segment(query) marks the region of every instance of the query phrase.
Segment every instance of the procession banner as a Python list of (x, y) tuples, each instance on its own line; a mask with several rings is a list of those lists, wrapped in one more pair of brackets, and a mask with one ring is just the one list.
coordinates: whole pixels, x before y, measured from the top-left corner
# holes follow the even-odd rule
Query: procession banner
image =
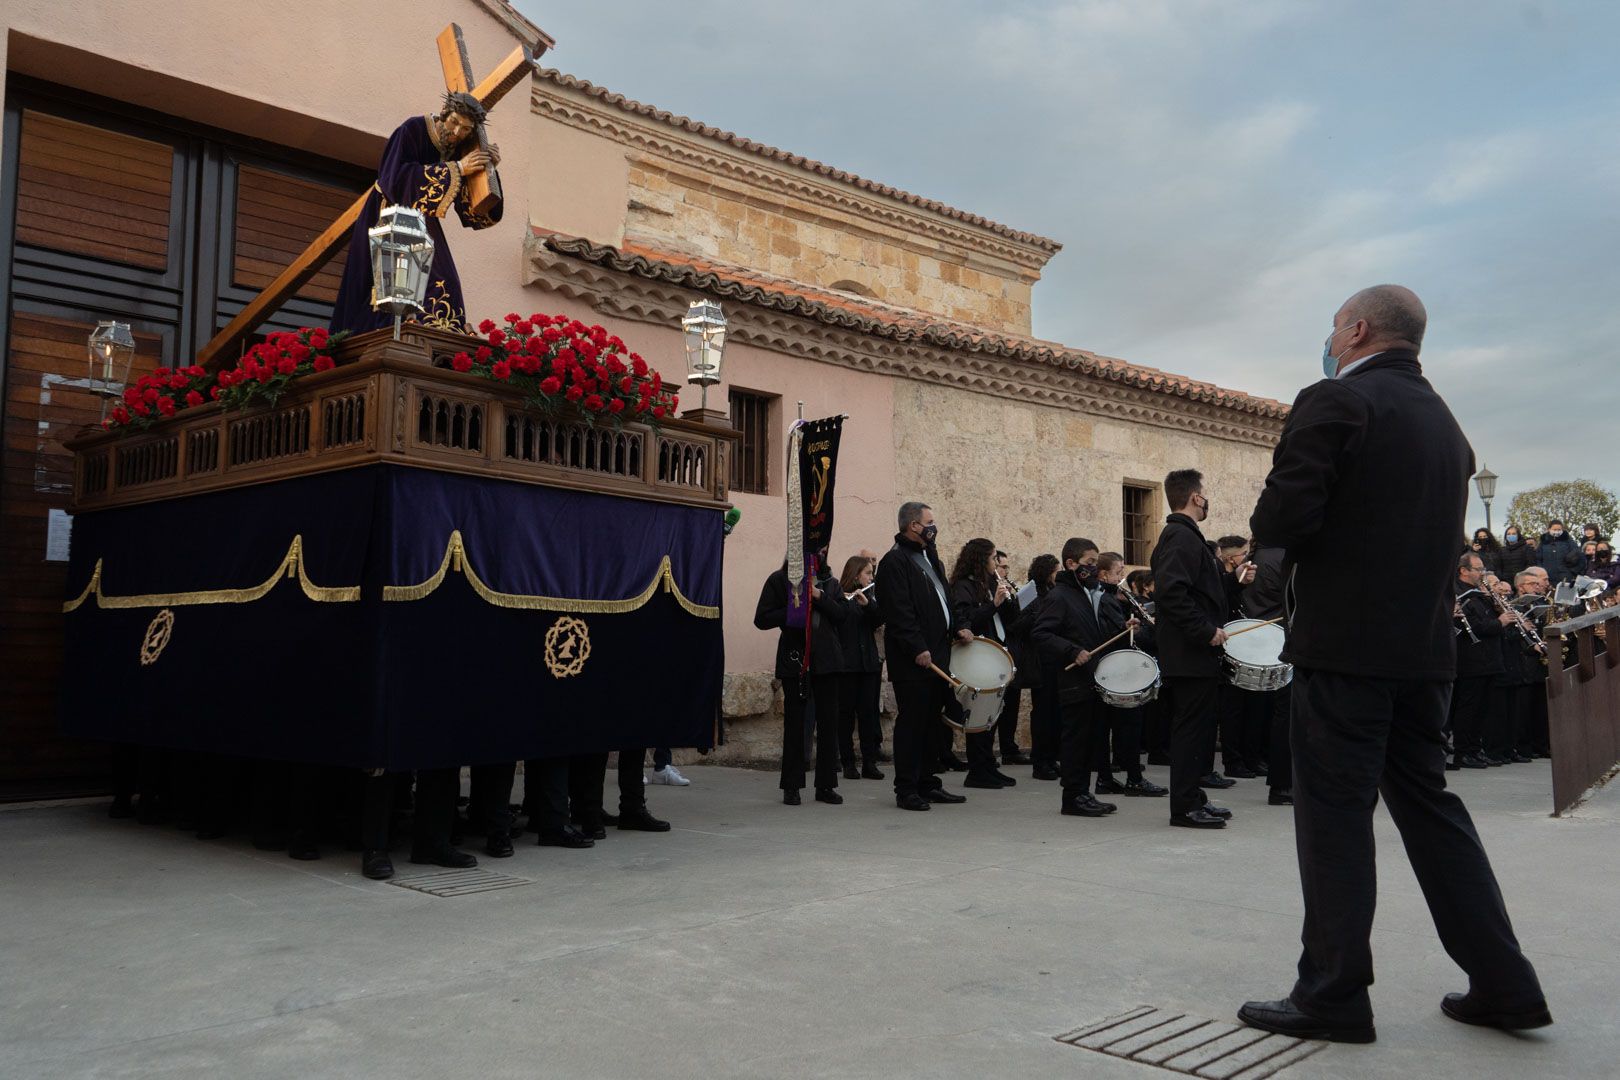
[(789, 515), (788, 562), (791, 591), (787, 625), (806, 629), (806, 645), (802, 653), (801, 670), (808, 670), (810, 654), (809, 611), (810, 583), (827, 564), (834, 524), (836, 472), (843, 416), (835, 416), (796, 424), (789, 441)]

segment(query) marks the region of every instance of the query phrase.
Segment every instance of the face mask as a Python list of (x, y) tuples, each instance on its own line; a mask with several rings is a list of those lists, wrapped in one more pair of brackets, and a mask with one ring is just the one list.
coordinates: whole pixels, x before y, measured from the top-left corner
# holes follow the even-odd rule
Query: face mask
[(1549, 532), (1550, 536), (1556, 540), (1562, 536), (1562, 529), (1551, 529)]
[(1331, 352), (1333, 339), (1340, 333), (1352, 329), (1357, 324), (1353, 323), (1351, 325), (1334, 331), (1325, 339), (1322, 356), (1324, 378), (1334, 378), (1338, 372), (1339, 357), (1344, 355), (1344, 352), (1335, 357)]
[(1516, 544), (1519, 540), (1518, 534), (1510, 533), (1506, 535), (1506, 542), (1509, 544)]
[(1090, 581), (1095, 573), (1095, 567), (1088, 565), (1082, 563), (1075, 568), (1073, 572), (1077, 580), (1082, 583)]
[(1207, 497), (1201, 496), (1202, 504), (1202, 512), (1201, 521), (1208, 519), (1210, 513), (1211, 505), (1210, 501)]
[(922, 529), (922, 540), (925, 545), (931, 545), (935, 542), (937, 535), (937, 525), (929, 524)]

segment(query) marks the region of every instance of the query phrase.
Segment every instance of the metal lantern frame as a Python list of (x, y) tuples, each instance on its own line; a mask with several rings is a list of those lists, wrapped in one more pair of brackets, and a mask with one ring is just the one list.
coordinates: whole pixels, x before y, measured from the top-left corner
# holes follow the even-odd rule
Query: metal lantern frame
[(105, 420), (112, 401), (121, 397), (127, 385), (136, 347), (130, 324), (113, 320), (100, 320), (87, 339), (88, 384), (91, 392), (101, 398), (101, 419)]
[(367, 231), (372, 265), (372, 307), (376, 310), (394, 315), (394, 337), (399, 338), (401, 321), (406, 314), (422, 312), (430, 277), (435, 244), (428, 230), (425, 215), (406, 206), (386, 206), (380, 211), (377, 225)]
[(706, 395), (708, 387), (720, 383), (727, 332), (727, 324), (720, 303), (712, 300), (699, 300), (690, 302), (687, 314), (681, 319), (689, 383), (702, 386), (702, 408), (707, 409)]
[(1495, 496), (1499, 476), (1483, 466), (1473, 478), (1479, 496), (1484, 504), (1486, 513), (1486, 530), (1491, 532), (1491, 503)]

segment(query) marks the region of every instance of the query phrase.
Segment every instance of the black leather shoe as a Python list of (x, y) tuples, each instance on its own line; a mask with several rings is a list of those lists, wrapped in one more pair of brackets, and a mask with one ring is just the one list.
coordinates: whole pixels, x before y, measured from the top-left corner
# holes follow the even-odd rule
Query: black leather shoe
[(1113, 776), (1099, 776), (1094, 787), (1096, 794), (1121, 795), (1126, 793), (1126, 789)]
[(510, 857), (515, 853), (510, 836), (497, 834), (486, 837), (485, 850), (486, 854), (493, 858), (505, 858)]
[(1503, 758), (1491, 753), (1485, 753), (1481, 755), (1482, 759), (1488, 767), (1499, 767), (1504, 765), (1508, 762)]
[(993, 773), (994, 778), (1000, 782), (1005, 787), (1011, 787), (1016, 786), (1016, 779), (998, 770)]
[(855, 765), (845, 765), (842, 770), (842, 777), (847, 780), (857, 780), (861, 778), (860, 770)]
[(1511, 763), (1531, 763), (1533, 759), (1529, 756), (1519, 751), (1515, 751), (1509, 759)]
[(1490, 766), (1481, 754), (1475, 753), (1465, 753), (1456, 759), (1460, 768), (1467, 769), (1484, 769)]
[(412, 864), (423, 865), (434, 865), (449, 868), (471, 868), (477, 865), (476, 856), (451, 848), (436, 851), (424, 852), (413, 852), (409, 860)]
[(1376, 1038), (1375, 1029), (1370, 1022), (1363, 1026), (1334, 1024), (1308, 1015), (1297, 1008), (1291, 1001), (1285, 999), (1277, 1001), (1249, 1001), (1238, 1012), (1238, 1018), (1248, 1026), (1274, 1033), (1301, 1039), (1354, 1043), (1373, 1043)]
[(817, 789), (815, 795), (816, 801), (832, 805), (841, 805), (844, 801), (835, 789)]
[(570, 824), (555, 832), (539, 831), (536, 845), (574, 849), (584, 849), (594, 847), (595, 841), (574, 825)]
[(798, 789), (783, 789), (782, 801), (784, 805), (795, 806), (801, 805), (801, 796)]
[(1232, 816), (1232, 812), (1229, 808), (1207, 803), (1201, 808), (1207, 815), (1219, 818), (1223, 820), (1229, 820)]
[(940, 763), (941, 770), (955, 772), (965, 772), (968, 768), (967, 763), (954, 755), (954, 753), (948, 753), (941, 756)]
[(670, 823), (653, 817), (644, 805), (632, 811), (621, 812), (617, 821), (617, 828), (622, 831), (667, 832), (671, 829)]
[(1291, 806), (1295, 804), (1291, 793), (1291, 789), (1284, 789), (1274, 788), (1270, 790), (1268, 798), (1268, 804), (1274, 806)]
[(1245, 764), (1241, 762), (1226, 765), (1225, 776), (1230, 779), (1249, 779), (1256, 778), (1256, 773)]
[(1044, 781), (1054, 781), (1060, 779), (1061, 774), (1058, 768), (1049, 764), (1042, 763), (1034, 765), (1032, 772), (1032, 779)]
[(1462, 766), (1457, 759), (1453, 757), (1448, 759), (1445, 766), (1446, 771), (1460, 771)]
[(619, 822), (619, 816), (611, 813), (603, 812), (601, 815), (601, 821), (603, 825), (608, 827), (617, 826)]
[(967, 802), (966, 797), (949, 792), (941, 788), (935, 788), (922, 793), (923, 797), (931, 803), (958, 804)]
[(1143, 778), (1144, 779), (1128, 780), (1124, 786), (1123, 794), (1132, 797), (1164, 797), (1169, 793), (1167, 789)]
[(1202, 829), (1217, 829), (1224, 828), (1226, 824), (1225, 819), (1208, 814), (1204, 808), (1198, 808), (1187, 813), (1172, 815), (1169, 822), (1171, 826)]
[(1106, 816), (1108, 812), (1102, 806), (1093, 799), (1077, 797), (1063, 802), (1060, 813), (1065, 816), (1080, 816), (1092, 818), (1098, 818)]
[(289, 843), (288, 854), (290, 858), (300, 861), (314, 861), (320, 858), (319, 848), (316, 844), (302, 840)]
[(362, 853), (362, 872), (365, 877), (375, 880), (387, 880), (394, 876), (395, 870), (388, 852), (379, 850), (367, 850)]
[(1507, 1009), (1491, 1005), (1476, 998), (1473, 993), (1449, 993), (1442, 999), (1441, 1008), (1445, 1015), (1462, 1023), (1499, 1028), (1505, 1030), (1527, 1030), (1551, 1025), (1553, 1021), (1545, 1001), (1525, 1007)]
[(913, 793), (897, 796), (896, 803), (898, 808), (910, 811), (927, 811), (931, 809), (931, 805), (928, 800), (917, 794)]
[(970, 773), (963, 781), (963, 786), (967, 788), (995, 790), (999, 790), (1007, 785), (994, 776), (986, 776)]
[(1236, 785), (1236, 781), (1223, 776), (1218, 772), (1213, 772), (1200, 778), (1199, 783), (1200, 787), (1216, 789), (1225, 789)]
[(1020, 748), (1016, 748), (1002, 753), (1002, 765), (1030, 765), (1032, 760), (1027, 752)]
[(884, 780), (886, 775), (873, 764), (864, 765), (859, 774), (860, 778), (875, 780)]

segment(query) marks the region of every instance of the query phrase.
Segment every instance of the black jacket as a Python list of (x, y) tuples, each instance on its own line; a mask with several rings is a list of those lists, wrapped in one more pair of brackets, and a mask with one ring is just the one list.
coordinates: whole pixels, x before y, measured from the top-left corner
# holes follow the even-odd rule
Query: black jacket
[(1503, 544), (1500, 553), (1500, 563), (1499, 575), (1511, 582), (1517, 574), (1532, 565), (1539, 565), (1537, 553), (1521, 538), (1517, 544)]
[(881, 609), (875, 597), (868, 593), (870, 600), (864, 607), (854, 599), (847, 601), (848, 615), (838, 626), (841, 661), (841, 671), (848, 673), (875, 673), (881, 670), (881, 661), (875, 637), (876, 630), (884, 623)]
[(1118, 602), (1103, 595), (1094, 614), (1092, 606), (1093, 591), (1078, 584), (1072, 572), (1059, 571), (1056, 585), (1048, 596), (1031, 630), (1031, 641), (1044, 659), (1057, 669), (1061, 701), (1068, 703), (1093, 695), (1094, 675), (1098, 658), (1115, 647), (1123, 647), (1123, 641), (1092, 656), (1084, 666), (1067, 668), (1080, 650), (1093, 650), (1125, 628), (1125, 620)]
[(1255, 577), (1242, 591), (1242, 609), (1245, 617), (1268, 621), (1285, 615), (1285, 552), (1281, 549), (1261, 546), (1250, 558), (1256, 567)]
[(1569, 560), (1569, 556), (1579, 553), (1581, 549), (1566, 529), (1557, 540), (1553, 539), (1550, 533), (1544, 533), (1540, 539), (1540, 545), (1537, 552), (1540, 566), (1545, 569), (1552, 583), (1556, 584), (1566, 580), (1572, 580), (1576, 573)]
[[(1451, 411), (1423, 376), (1415, 351), (1390, 349), (1342, 378), (1319, 381), (1299, 393), (1274, 454), (1273, 466), (1251, 520), (1251, 532), (1261, 544), (1286, 548), (1290, 562), (1288, 639), (1281, 658), (1303, 667), (1378, 678), (1449, 680), (1457, 674), (1453, 591), (1474, 456)], [(1377, 560), (1378, 580), (1369, 580), (1366, 529), (1375, 522), (1422, 522), (1404, 538), (1399, 558)]]
[[(960, 580), (951, 585), (948, 593), (954, 622), (965, 626), (977, 637), (988, 637), (1005, 646), (1019, 615), (1019, 605), (1015, 595), (1011, 596), (998, 608), (992, 603), (994, 593), (987, 593), (983, 586), (969, 578)], [(1001, 616), (1003, 633), (995, 633), (995, 615)]]
[(1457, 659), (1457, 678), (1463, 678), (1501, 674), (1503, 670), (1502, 637), (1505, 629), (1498, 620), (1498, 612), (1493, 601), (1477, 590), (1472, 590), (1458, 580), (1455, 592), (1460, 601), (1466, 622), (1480, 642), (1476, 645), (1459, 620), (1454, 619)]
[(1055, 586), (1037, 594), (1027, 607), (1022, 608), (1015, 623), (1007, 627), (1009, 639), (1006, 644), (1013, 656), (1017, 671), (1015, 686), (1022, 689), (1037, 689), (1043, 685), (1043, 675), (1046, 665), (1032, 638), (1032, 631), (1041, 614), (1053, 601)]
[[(760, 630), (780, 629), (774, 674), (780, 679), (800, 679), (805, 629), (786, 626), (790, 589), (786, 571), (779, 569), (766, 578), (756, 609), (754, 624)], [(842, 669), (843, 661), (840, 643), (840, 629), (850, 615), (851, 604), (844, 601), (836, 579), (824, 575), (816, 581), (823, 595), (812, 602), (810, 674), (815, 675), (836, 673)]]
[[(961, 626), (947, 611), (949, 593), (944, 569), (933, 547), (924, 548), (897, 534), (895, 545), (880, 560), (877, 573), (879, 602), (884, 621), (885, 648), (889, 677), (892, 682), (933, 680), (939, 678), (931, 670), (916, 666), (915, 659), (923, 651), (931, 652), (934, 665), (949, 672), (951, 636)], [(924, 555), (938, 585), (938, 592), (915, 560), (917, 554)], [(940, 602), (941, 591), (948, 597), (945, 605)]]
[(1185, 514), (1171, 513), (1149, 559), (1155, 586), (1156, 645), (1162, 674), (1172, 677), (1210, 677), (1221, 675), (1221, 651), (1209, 643), (1216, 631), (1229, 621), (1227, 596), (1218, 559), (1193, 520)]

